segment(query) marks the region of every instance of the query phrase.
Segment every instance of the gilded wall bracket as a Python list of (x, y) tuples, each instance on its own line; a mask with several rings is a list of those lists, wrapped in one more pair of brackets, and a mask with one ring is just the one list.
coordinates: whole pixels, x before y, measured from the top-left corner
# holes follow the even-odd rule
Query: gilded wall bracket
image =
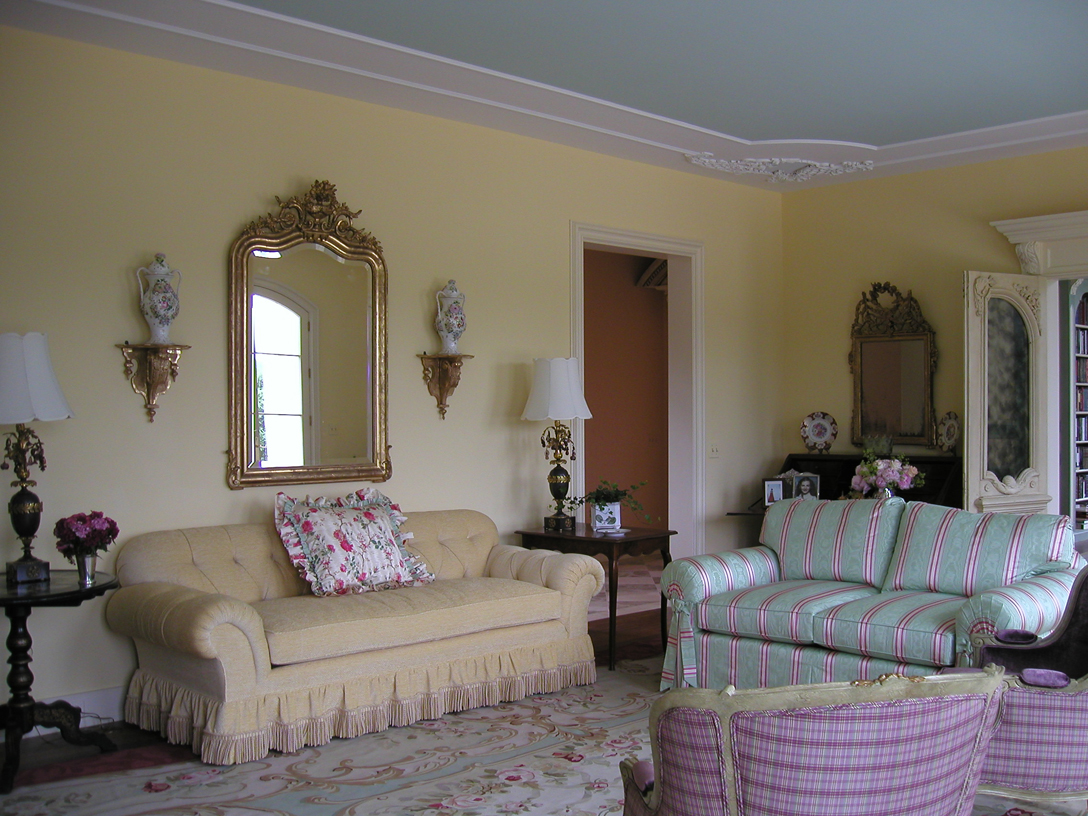
[(436, 398), (440, 416), (444, 420), (448, 407), (448, 400), (460, 381), (462, 361), (468, 359), (472, 359), (473, 355), (461, 354), (419, 354), (423, 368), (423, 379), (427, 385), (430, 395)]
[(179, 373), (179, 360), (183, 351), (189, 349), (189, 345), (161, 344), (126, 344), (116, 344), (121, 349), (125, 361), (124, 372), (136, 394), (143, 398), (150, 422), (154, 422), (157, 407), (157, 398), (167, 391)]

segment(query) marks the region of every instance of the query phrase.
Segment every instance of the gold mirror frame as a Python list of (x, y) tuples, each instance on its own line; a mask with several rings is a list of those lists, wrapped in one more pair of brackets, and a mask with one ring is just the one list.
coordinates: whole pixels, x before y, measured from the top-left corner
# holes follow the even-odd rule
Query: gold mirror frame
[[(336, 199), (336, 187), (327, 181), (316, 181), (305, 195), (284, 201), (275, 198), (281, 209), (249, 224), (230, 248), (228, 275), (229, 439), (227, 481), (232, 490), (257, 485), (278, 485), (340, 481), (387, 481), (393, 473), (387, 443), (387, 377), (386, 318), (387, 274), (380, 244), (371, 234), (352, 225), (358, 214)], [(371, 270), (370, 358), (361, 366), (360, 377), (371, 374), (369, 416), (372, 459), (358, 463), (259, 468), (250, 462), (253, 388), (250, 358), (251, 319), (249, 306), (251, 286), (249, 259), (254, 250), (282, 252), (301, 244), (313, 244), (345, 260), (366, 262)]]
[[(854, 389), (852, 440), (855, 445), (863, 445), (873, 437), (890, 437), (892, 443), (930, 445), (935, 444), (936, 426), (933, 408), (932, 384), (937, 362), (935, 335), (910, 290), (904, 297), (894, 285), (887, 283), (873, 283), (869, 293), (864, 293), (856, 308), (854, 322), (851, 329), (852, 349), (849, 359)], [(866, 356), (895, 360), (899, 366), (875, 369), (871, 361), (866, 371)], [(895, 404), (891, 412), (880, 414), (879, 405)], [(911, 414), (909, 423), (903, 417), (904, 412)]]

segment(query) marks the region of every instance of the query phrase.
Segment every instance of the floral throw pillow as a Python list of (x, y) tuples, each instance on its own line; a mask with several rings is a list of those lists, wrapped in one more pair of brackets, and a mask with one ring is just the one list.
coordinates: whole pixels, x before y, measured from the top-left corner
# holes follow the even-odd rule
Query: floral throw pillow
[(405, 549), (399, 527), (405, 519), (398, 507), (376, 489), (367, 488), (344, 497), (297, 500), (280, 493), (276, 496), (275, 523), (291, 561), (310, 584), (315, 596), (349, 594), (430, 583), (434, 578), (424, 563)]

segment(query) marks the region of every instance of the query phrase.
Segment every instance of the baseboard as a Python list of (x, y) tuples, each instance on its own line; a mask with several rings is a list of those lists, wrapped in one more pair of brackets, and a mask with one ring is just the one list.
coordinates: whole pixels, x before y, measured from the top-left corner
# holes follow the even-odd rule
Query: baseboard
[[(122, 686), (89, 692), (72, 694), (64, 697), (45, 700), (40, 702), (52, 703), (62, 699), (81, 710), (81, 727), (88, 727), (123, 721), (123, 713), (126, 688)], [(37, 735), (56, 733), (57, 729), (38, 726), (30, 734)]]

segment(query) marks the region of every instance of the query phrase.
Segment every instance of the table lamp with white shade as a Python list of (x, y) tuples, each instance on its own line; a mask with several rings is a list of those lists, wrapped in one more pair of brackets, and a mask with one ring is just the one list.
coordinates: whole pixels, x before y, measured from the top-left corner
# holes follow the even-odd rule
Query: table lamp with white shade
[(577, 456), (569, 427), (563, 424), (563, 420), (593, 418), (583, 395), (579, 365), (576, 358), (534, 359), (534, 374), (531, 392), (522, 416), (525, 421), (554, 420), (554, 424), (546, 429), (541, 437), (541, 444), (545, 448), (546, 458), (551, 460), (553, 467), (548, 476), (549, 488), (556, 505), (556, 512), (544, 519), (544, 530), (574, 531), (574, 519), (564, 511), (566, 495), (569, 489), (570, 475), (563, 466), (567, 455), (573, 461)]
[(29, 488), (37, 485), (29, 478), (31, 466), (37, 465), (44, 471), (46, 467), (43, 447), (37, 434), (25, 424), (35, 420), (52, 421), (71, 417), (72, 413), (61, 390), (50, 361), (46, 336), (40, 333), (16, 334), (0, 334), (0, 424), (16, 424), (16, 431), (7, 433), (2, 469), (13, 468), (16, 478), (11, 486), (19, 488), (8, 504), (13, 527), (23, 546), (23, 554), (20, 559), (7, 563), (7, 585), (45, 582), (49, 581), (49, 563), (33, 556), (31, 543), (39, 527), (42, 510), (42, 502)]

